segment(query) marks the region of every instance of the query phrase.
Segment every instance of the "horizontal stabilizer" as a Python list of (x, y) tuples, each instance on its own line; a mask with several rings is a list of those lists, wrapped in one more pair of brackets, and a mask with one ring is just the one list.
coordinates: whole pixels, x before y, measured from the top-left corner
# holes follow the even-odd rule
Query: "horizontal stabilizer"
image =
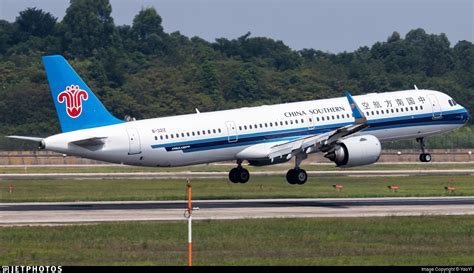
[(42, 138), (34, 137), (24, 136), (20, 136), (13, 135), (9, 136), (6, 136), (7, 138), (23, 140), (34, 141), (36, 142), (40, 142), (44, 139)]

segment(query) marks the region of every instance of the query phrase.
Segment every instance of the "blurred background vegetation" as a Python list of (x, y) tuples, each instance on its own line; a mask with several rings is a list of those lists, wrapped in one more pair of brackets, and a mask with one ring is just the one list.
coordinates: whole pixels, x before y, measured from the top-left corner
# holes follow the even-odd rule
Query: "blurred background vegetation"
[[(195, 112), (194, 107), (205, 111), (342, 96), (345, 89), (355, 94), (411, 89), (415, 83), (419, 88), (440, 90), (452, 96), (472, 113), (474, 109), (474, 45), (468, 41), (460, 41), (452, 46), (445, 34), (430, 34), (419, 28), (409, 31), (403, 38), (398, 32), (388, 33), (386, 41), (376, 43), (369, 47), (361, 47), (353, 52), (332, 53), (311, 49), (293, 50), (282, 42), (263, 37), (252, 37), (250, 32), (231, 40), (224, 38), (209, 42), (198, 37), (186, 37), (178, 32), (166, 33), (162, 26), (162, 18), (154, 8), (144, 8), (135, 17), (132, 25), (116, 26), (111, 15), (112, 8), (108, 0), (71, 0), (64, 19), (60, 21), (48, 12), (35, 8), (29, 8), (19, 13), (14, 22), (0, 20), (0, 135), (17, 134), (45, 136), (60, 132), (59, 126), (41, 60), (41, 55), (54, 54), (64, 55), (111, 112), (121, 119), (127, 115), (140, 119)], [(430, 148), (447, 148), (474, 147), (473, 127), (467, 126), (454, 133), (429, 140)], [(20, 142), (13, 142), (0, 137), (0, 150), (31, 148)], [(389, 148), (412, 148), (417, 146), (414, 140), (389, 144)]]

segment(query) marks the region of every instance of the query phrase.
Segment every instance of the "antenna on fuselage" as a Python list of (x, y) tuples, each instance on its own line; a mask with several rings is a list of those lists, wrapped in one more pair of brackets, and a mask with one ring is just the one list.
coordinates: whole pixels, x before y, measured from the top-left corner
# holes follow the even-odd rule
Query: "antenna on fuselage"
[(198, 108), (195, 108), (196, 114), (200, 114), (200, 112)]
[(416, 83), (414, 86), (415, 90), (418, 90), (418, 86), (417, 88)]

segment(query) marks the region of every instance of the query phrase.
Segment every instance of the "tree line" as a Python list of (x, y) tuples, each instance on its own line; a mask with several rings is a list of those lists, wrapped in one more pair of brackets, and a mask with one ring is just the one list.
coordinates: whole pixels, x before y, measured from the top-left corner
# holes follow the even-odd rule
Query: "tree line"
[(403, 37), (396, 31), (389, 35), (386, 41), (377, 42), (370, 47), (364, 46), (352, 52), (332, 53), (314, 49), (293, 50), (282, 42), (267, 37), (253, 37), (250, 32), (234, 39), (220, 38), (210, 42), (198, 37), (187, 37), (178, 31), (169, 34), (163, 29), (161, 17), (154, 8), (144, 8), (134, 17), (132, 25), (116, 25), (111, 15), (112, 7), (108, 0), (71, 0), (64, 18), (60, 21), (50, 13), (37, 8), (28, 8), (20, 12), (13, 23), (0, 19), (0, 131), (2, 135), (21, 134), (44, 136), (60, 132), (59, 126), (40, 56), (51, 54), (61, 54), (66, 58), (111, 112), (119, 118), (130, 116), (140, 119), (190, 113), (197, 107), (201, 112), (255, 105), (279, 103), (342, 96), (344, 90), (350, 90), (353, 95), (368, 93), (412, 89), (415, 83), (419, 88), (440, 90), (452, 96), (473, 113), (474, 107), (474, 45), (468, 41), (460, 41), (452, 46), (445, 34), (429, 34), (420, 28), (411, 30)]

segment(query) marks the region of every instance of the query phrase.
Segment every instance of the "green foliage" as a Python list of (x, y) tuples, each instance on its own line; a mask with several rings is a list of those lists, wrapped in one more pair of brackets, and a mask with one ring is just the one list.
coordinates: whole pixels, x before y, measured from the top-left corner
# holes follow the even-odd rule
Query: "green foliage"
[[(209, 111), (239, 107), (318, 99), (339, 96), (347, 89), (356, 94), (411, 89), (415, 83), (419, 88), (440, 90), (452, 96), (461, 104), (474, 113), (474, 45), (468, 41), (461, 41), (452, 47), (445, 34), (428, 34), (422, 29), (411, 30), (403, 38), (396, 30), (388, 37), (386, 42), (378, 42), (370, 47), (362, 47), (355, 51), (334, 54), (313, 49), (293, 50), (282, 42), (264, 37), (252, 37), (250, 32), (235, 39), (221, 38), (212, 43), (197, 37), (187, 37), (178, 32), (168, 33), (163, 29), (161, 16), (154, 8), (144, 8), (135, 16), (132, 26), (116, 26), (111, 16), (112, 8), (108, 0), (71, 0), (63, 20), (59, 22), (48, 12), (34, 8), (29, 8), (21, 12), (13, 24), (0, 19), (0, 126), (1, 134), (18, 133), (45, 135), (57, 133), (59, 128), (41, 61), (41, 56), (51, 54), (63, 54), (111, 112), (121, 119), (126, 115), (143, 118), (190, 113), (196, 108), (202, 111)], [(459, 134), (465, 134), (456, 145), (473, 147), (466, 129)]]
[(53, 17), (49, 12), (45, 12), (40, 9), (32, 8), (28, 8), (25, 10), (20, 12), (20, 15), (16, 19), (15, 24), (17, 28), (17, 32), (16, 39), (20, 40), (26, 40), (29, 36), (33, 36), (44, 37), (50, 35), (54, 35), (56, 24), (57, 18)]

